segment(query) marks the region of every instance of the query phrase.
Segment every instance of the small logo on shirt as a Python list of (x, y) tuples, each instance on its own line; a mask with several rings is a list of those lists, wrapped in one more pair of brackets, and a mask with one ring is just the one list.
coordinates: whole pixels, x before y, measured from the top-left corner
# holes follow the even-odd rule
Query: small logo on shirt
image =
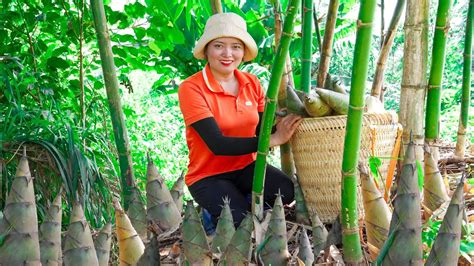
[(252, 106), (252, 102), (250, 101), (246, 101), (245, 104), (247, 106)]

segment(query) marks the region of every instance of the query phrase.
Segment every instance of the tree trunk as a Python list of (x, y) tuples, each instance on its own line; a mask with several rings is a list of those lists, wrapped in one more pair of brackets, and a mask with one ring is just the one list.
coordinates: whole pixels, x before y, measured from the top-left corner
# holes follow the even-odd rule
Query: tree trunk
[(341, 199), (342, 203), (341, 209), (342, 227), (343, 236), (342, 236), (344, 260), (349, 263), (359, 263), (362, 259), (362, 255), (360, 243), (359, 232), (357, 204), (357, 187), (358, 183), (357, 174), (357, 168), (359, 156), (365, 90), (372, 33), (372, 25), (375, 12), (376, 0), (361, 0), (357, 28), (358, 26), (354, 54), (354, 58), (352, 68), (350, 98), (350, 105), (347, 118), (342, 167)]
[(404, 27), (405, 37), (403, 64), (404, 65), (402, 77), (400, 103), (399, 120), (403, 127), (403, 146), (400, 153), (405, 154), (406, 145), (410, 140), (410, 133), (413, 134), (416, 152), (416, 159), (422, 163), (424, 159), (423, 147), (424, 139), (424, 116), (423, 118), (426, 88), (427, 81), (426, 80), (427, 56), (428, 46), (428, 22), (429, 0), (408, 0)]
[(467, 132), (468, 124), (470, 97), (471, 72), (471, 68), (472, 62), (471, 63), (472, 54), (472, 37), (474, 22), (473, 24), (474, 10), (474, 0), (470, 0), (467, 20), (466, 24), (466, 28), (464, 53), (463, 76), (461, 106), (460, 116), (455, 153), (455, 156), (459, 158), (464, 158), (465, 150), (465, 144), (466, 140), (465, 136)]
[(223, 13), (223, 11), (222, 4), (220, 0), (210, 0), (211, 4), (211, 9), (212, 7), (213, 14), (222, 13)]
[(374, 77), (371, 94), (373, 96), (379, 98), (381, 97), (381, 91), (383, 84), (385, 64), (393, 44), (394, 38), (396, 34), (397, 28), (403, 9), (405, 6), (406, 0), (398, 0), (397, 4), (395, 9), (388, 29), (383, 41), (382, 47), (377, 63), (376, 71)]
[(277, 105), (277, 99), (279, 87), (281, 82), (281, 78), (283, 73), (291, 39), (293, 32), (294, 23), (300, 4), (300, 0), (290, 0), (288, 7), (287, 15), (284, 22), (283, 33), (276, 53), (271, 75), (269, 87), (266, 94), (267, 99), (267, 103), (264, 111), (262, 124), (259, 135), (258, 149), (253, 182), (252, 203), (252, 212), (259, 220), (263, 220), (263, 195), (266, 164), (266, 158), (269, 148), (269, 141), (275, 112)]
[[(443, 70), (444, 70), (445, 54), (446, 41), (449, 28), (449, 11), (452, 0), (441, 0), (438, 5), (435, 31), (433, 41), (431, 65), (428, 87), (427, 101), (425, 123), (425, 142), (430, 146), (431, 150), (435, 150), (434, 154), (437, 154), (437, 147), (432, 146), (439, 140), (440, 109), (441, 107), (441, 93)], [(437, 161), (437, 155), (434, 159)]]
[(327, 16), (327, 20), (325, 30), (323, 42), (323, 47), (321, 53), (320, 63), (319, 68), (317, 82), (317, 87), (323, 88), (328, 71), (331, 57), (332, 53), (332, 46), (336, 21), (337, 17), (337, 13), (339, 5), (339, 0), (331, 0), (329, 4)]
[(112, 122), (114, 132), (114, 136), (117, 148), (121, 173), (122, 197), (124, 204), (124, 209), (127, 210), (129, 204), (131, 187), (135, 185), (134, 175), (132, 166), (132, 162), (127, 131), (124, 119), (119, 92), (119, 86), (116, 74), (114, 62), (107, 25), (103, 2), (102, 0), (91, 0), (91, 6), (96, 32), (100, 54), (102, 68), (104, 77), (106, 90)]

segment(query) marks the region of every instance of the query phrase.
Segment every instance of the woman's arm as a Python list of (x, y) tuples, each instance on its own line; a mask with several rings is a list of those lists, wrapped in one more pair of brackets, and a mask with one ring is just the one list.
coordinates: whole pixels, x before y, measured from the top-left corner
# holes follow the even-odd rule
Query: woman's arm
[(215, 155), (232, 156), (242, 155), (252, 153), (257, 151), (258, 141), (258, 137), (227, 137), (223, 135), (217, 124), (217, 123), (213, 117), (208, 117), (195, 122), (191, 125), (197, 132), (209, 148)]

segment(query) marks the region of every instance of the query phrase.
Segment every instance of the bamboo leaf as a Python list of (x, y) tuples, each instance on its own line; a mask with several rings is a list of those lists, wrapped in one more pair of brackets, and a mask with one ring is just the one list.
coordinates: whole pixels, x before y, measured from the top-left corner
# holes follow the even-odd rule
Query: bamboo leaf
[(421, 162), (418, 160), (416, 160), (417, 175), (418, 181), (419, 191), (421, 192), (423, 188), (424, 184), (424, 179), (423, 168)]

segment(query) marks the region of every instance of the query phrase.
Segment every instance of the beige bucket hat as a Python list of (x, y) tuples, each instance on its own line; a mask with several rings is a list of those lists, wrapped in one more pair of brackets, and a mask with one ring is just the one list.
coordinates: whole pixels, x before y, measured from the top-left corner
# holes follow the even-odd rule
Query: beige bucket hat
[(255, 58), (258, 53), (257, 46), (253, 38), (247, 31), (247, 26), (245, 20), (235, 13), (221, 13), (211, 16), (207, 21), (205, 27), (204, 32), (194, 48), (193, 54), (196, 59), (205, 59), (204, 49), (209, 42), (217, 38), (224, 37), (233, 37), (241, 40), (245, 44), (245, 48), (243, 61), (249, 61)]

